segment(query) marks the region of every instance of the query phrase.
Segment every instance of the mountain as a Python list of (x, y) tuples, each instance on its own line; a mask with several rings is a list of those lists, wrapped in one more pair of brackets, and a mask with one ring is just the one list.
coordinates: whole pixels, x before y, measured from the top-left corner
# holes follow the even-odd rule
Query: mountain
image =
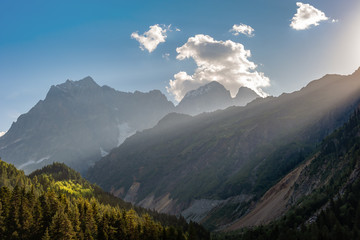
[(120, 197), (139, 205), (171, 213), (181, 213), (189, 219), (204, 223), (208, 228), (215, 228), (229, 223), (242, 216), (251, 202), (256, 201), (272, 186), (304, 160), (312, 152), (319, 141), (345, 122), (360, 101), (360, 70), (349, 76), (327, 75), (320, 79), (312, 82), (302, 89), (293, 93), (256, 100), (244, 107), (231, 107), (221, 111), (201, 114), (193, 117), (180, 117), (175, 125), (168, 124), (178, 117), (174, 115), (164, 125), (160, 122), (154, 128), (142, 131), (128, 138), (124, 143), (98, 162), (88, 172), (87, 178)]
[(231, 98), (230, 92), (222, 85), (215, 81), (209, 83), (202, 86), (197, 89), (189, 91), (180, 102), (176, 107), (176, 112), (183, 113), (191, 115), (196, 115), (205, 112), (212, 112), (220, 109), (224, 109), (230, 106), (236, 105), (237, 106), (244, 106), (248, 103), (255, 99), (261, 97), (254, 92), (254, 91), (250, 89), (245, 87), (241, 87), (238, 92), (235, 98)]
[(129, 136), (138, 131), (154, 126), (163, 116), (174, 110), (174, 106), (158, 89), (145, 93), (139, 92), (129, 93), (117, 91), (107, 86), (100, 87), (90, 76), (78, 81), (67, 80), (65, 83), (51, 87), (45, 99), (38, 102), (28, 113), (21, 115), (4, 136), (0, 138), (0, 155), (2, 159), (13, 164), (19, 168), (29, 172), (55, 161), (65, 163), (79, 171), (83, 172), (98, 159), (105, 155), (113, 148), (118, 146)]
[(248, 103), (249, 103), (257, 98), (261, 97), (260, 96), (252, 90), (246, 87), (240, 87), (237, 94), (233, 100), (233, 104), (236, 106), (244, 106)]
[(23, 171), (19, 171), (15, 167), (0, 160), (0, 239), (71, 239), (75, 240), (86, 239), (109, 239), (127, 239), (131, 240), (146, 239), (179, 239), (183, 240), (192, 239), (210, 239), (209, 233), (199, 225), (195, 223), (188, 223), (182, 218), (163, 214), (133, 206), (105, 192), (96, 185), (91, 184), (81, 177), (79, 173), (60, 163), (49, 165), (26, 176)]
[(202, 86), (195, 90), (189, 91), (180, 102), (176, 107), (176, 111), (182, 113), (190, 114), (191, 115), (195, 115), (199, 114), (203, 112), (211, 112), (219, 109), (223, 109), (231, 105), (232, 100), (229, 91), (225, 89), (225, 87), (219, 83), (214, 81)]
[[(5, 161), (9, 161), (19, 168), (29, 172), (53, 162), (63, 162), (83, 173), (98, 160), (109, 153), (112, 148), (117, 147), (129, 136), (138, 131), (153, 127), (162, 117), (171, 112), (187, 113), (192, 115), (224, 108), (233, 105), (233, 99), (231, 99), (230, 94), (222, 85), (216, 82), (212, 82), (188, 93), (176, 108), (158, 89), (145, 93), (137, 91), (130, 93), (117, 91), (107, 86), (100, 87), (90, 76), (78, 81), (68, 80), (64, 83), (51, 87), (45, 99), (38, 102), (28, 113), (21, 115), (4, 136), (0, 132), (0, 155)], [(240, 94), (240, 89), (237, 97), (241, 95), (244, 103), (255, 96), (249, 89)]]
[(323, 140), (314, 154), (291, 172), (270, 189), (264, 195), (254, 206), (250, 207), (250, 211), (241, 218), (228, 226), (227, 233), (218, 234), (214, 239), (344, 239), (359, 239), (360, 206), (360, 113), (359, 107), (346, 123)]

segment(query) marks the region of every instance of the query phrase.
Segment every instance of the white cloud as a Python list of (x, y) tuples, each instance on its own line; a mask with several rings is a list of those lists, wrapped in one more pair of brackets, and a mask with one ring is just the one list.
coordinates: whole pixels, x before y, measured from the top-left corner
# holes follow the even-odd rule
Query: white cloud
[(177, 32), (181, 31), (179, 28), (175, 28), (176, 33)]
[(176, 101), (180, 102), (181, 100), (188, 91), (195, 89), (202, 85), (202, 83), (193, 79), (194, 78), (186, 73), (186, 72), (182, 71), (174, 75), (174, 80), (170, 80), (169, 83), (169, 87), (167, 86), (166, 88), (168, 92), (172, 94), (175, 98)]
[(166, 54), (162, 54), (162, 58), (167, 59), (165, 60), (169, 60), (170, 54), (171, 53), (164, 53)]
[(297, 12), (293, 17), (290, 25), (293, 29), (298, 30), (303, 30), (308, 29), (311, 25), (318, 26), (320, 21), (328, 20), (328, 18), (325, 14), (325, 13), (317, 9), (309, 4), (305, 4), (300, 2), (295, 3), (298, 7)]
[(248, 36), (254, 36), (253, 31), (254, 33), (254, 29), (250, 26), (240, 23), (239, 25), (234, 24), (231, 30), (229, 31), (234, 33), (231, 33), (236, 36), (240, 34), (241, 33)]
[(165, 42), (166, 36), (167, 38), (166, 32), (170, 29), (170, 25), (168, 26), (163, 26), (163, 29), (159, 24), (155, 24), (157, 25), (149, 26), (150, 30), (141, 35), (138, 34), (138, 32), (134, 32), (131, 34), (131, 38), (136, 39), (140, 44), (140, 48), (143, 50), (147, 49), (150, 53), (155, 50), (160, 43)]
[(198, 66), (193, 75), (189, 75), (185, 72), (180, 72), (174, 75), (174, 79), (169, 81), (169, 86), (165, 88), (173, 95), (177, 101), (180, 101), (187, 92), (207, 83), (213, 81), (217, 81), (230, 91), (232, 96), (235, 96), (240, 86), (249, 87), (262, 96), (267, 96), (260, 87), (265, 87), (270, 85), (270, 80), (262, 73), (255, 71), (257, 65), (248, 59), (251, 55), (250, 51), (245, 49), (243, 45), (230, 40), (224, 41), (217, 41), (207, 35), (198, 34), (192, 37), (182, 46), (176, 49), (178, 54), (177, 59), (182, 60), (189, 58), (193, 58)]
[(1, 137), (6, 134), (6, 132), (2, 132), (4, 131), (0, 132), (0, 137)]
[(331, 23), (332, 21), (332, 23), (336, 23), (340, 21), (337, 19), (332, 19)]

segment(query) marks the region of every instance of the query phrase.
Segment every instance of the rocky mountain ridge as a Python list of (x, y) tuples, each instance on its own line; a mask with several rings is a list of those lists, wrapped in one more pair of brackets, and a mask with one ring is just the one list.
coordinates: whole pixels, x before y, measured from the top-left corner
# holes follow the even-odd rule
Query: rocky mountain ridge
[(206, 221), (227, 211), (234, 215), (229, 219), (224, 219), (221, 225), (232, 221), (241, 215), (240, 205), (246, 205), (249, 200), (259, 198), (274, 184), (304, 159), (318, 142), (337, 127), (344, 123), (360, 99), (360, 75), (358, 71), (349, 76), (327, 75), (320, 79), (312, 82), (302, 89), (293, 93), (253, 101), (245, 107), (234, 107), (221, 111), (183, 118), (175, 126), (166, 128), (159, 124), (153, 128), (134, 135), (126, 140), (119, 148), (113, 150), (111, 154), (99, 161), (89, 173), (88, 177), (106, 189), (111, 190), (123, 199), (131, 188), (132, 201), (155, 209), (160, 208), (173, 213), (186, 212), (190, 219), (199, 219), (197, 215), (188, 211), (195, 204), (215, 199), (227, 202), (227, 204), (212, 203), (206, 205), (212, 206), (200, 221), (210, 225), (215, 223)]
[(160, 91), (156, 90), (145, 93), (137, 92), (131, 93), (119, 92), (107, 86), (100, 87), (90, 76), (78, 81), (69, 80), (64, 83), (51, 87), (45, 99), (38, 102), (28, 113), (21, 115), (4, 136), (0, 140), (0, 155), (5, 161), (9, 161), (27, 172), (41, 167), (54, 161), (66, 163), (83, 173), (88, 167), (103, 156), (113, 148), (120, 145), (126, 138), (139, 130), (151, 127), (157, 123), (162, 117), (173, 110), (174, 106)]
[(188, 92), (176, 107), (176, 112), (184, 113), (191, 115), (196, 115), (205, 112), (212, 112), (220, 109), (224, 109), (231, 106), (244, 106), (248, 103), (260, 97), (252, 90), (248, 88), (244, 87), (239, 88), (239, 90), (235, 98), (232, 98), (229, 91), (224, 88), (226, 87), (215, 81), (209, 83), (194, 90)]
[[(126, 138), (138, 131), (153, 127), (161, 119), (169, 113), (180, 111), (189, 114), (199, 113), (205, 111), (212, 111), (230, 106), (228, 102), (223, 102), (220, 95), (214, 95), (209, 91), (201, 91), (205, 89), (212, 90), (219, 88), (223, 91), (228, 92), (221, 84), (214, 82), (193, 91), (176, 107), (158, 90), (154, 90), (144, 93), (137, 91), (133, 93), (127, 92), (121, 92), (107, 86), (100, 87), (90, 76), (78, 81), (68, 80), (64, 83), (51, 87), (44, 100), (40, 100), (28, 113), (22, 114), (5, 135), (0, 138), (0, 156), (5, 160), (9, 160), (18, 167), (28, 172), (55, 161), (66, 163), (77, 170), (83, 173), (96, 161), (108, 154), (112, 148), (119, 146)], [(191, 94), (198, 91), (197, 97)], [(197, 106), (195, 112), (193, 106)]]

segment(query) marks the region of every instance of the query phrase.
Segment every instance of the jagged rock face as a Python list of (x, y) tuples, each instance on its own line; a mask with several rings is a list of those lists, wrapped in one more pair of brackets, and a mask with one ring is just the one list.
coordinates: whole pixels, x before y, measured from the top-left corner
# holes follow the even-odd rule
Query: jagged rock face
[(38, 102), (28, 113), (21, 115), (11, 127), (7, 134), (0, 139), (0, 155), (3, 160), (13, 163), (17, 167), (28, 172), (55, 161), (64, 162), (79, 171), (84, 171), (113, 148), (119, 146), (126, 138), (137, 131), (152, 127), (165, 115), (173, 110), (174, 106), (160, 91), (156, 90), (145, 93), (138, 92), (130, 93), (120, 92), (106, 86), (101, 87), (95, 83), (92, 78), (88, 77), (78, 81), (67, 81), (62, 84), (51, 87), (45, 99)]

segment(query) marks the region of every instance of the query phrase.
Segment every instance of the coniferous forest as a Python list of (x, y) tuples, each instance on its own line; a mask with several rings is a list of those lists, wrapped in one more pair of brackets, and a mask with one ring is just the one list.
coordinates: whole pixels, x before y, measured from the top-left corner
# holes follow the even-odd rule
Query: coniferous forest
[(199, 225), (192, 222), (188, 223), (182, 218), (158, 213), (133, 206), (104, 192), (98, 187), (81, 178), (80, 174), (60, 163), (55, 163), (34, 172), (28, 176), (11, 165), (0, 160), (0, 239), (43, 239), (65, 240), (86, 239), (144, 239), (209, 239), (209, 233)]
[[(0, 239), (122, 239), (180, 239), (184, 240), (203, 239), (210, 239), (210, 233), (199, 224), (193, 222), (187, 223), (184, 218), (158, 213), (154, 211), (134, 206), (104, 191), (99, 187), (82, 178), (80, 174), (62, 163), (54, 163), (34, 172), (27, 176), (12, 165), (0, 160)], [(307, 239), (327, 239), (331, 240), (350, 239), (360, 239), (360, 133), (360, 111), (356, 110), (345, 124), (327, 137), (318, 146), (311, 163), (306, 168), (303, 174), (305, 179), (322, 179), (323, 185), (302, 198), (279, 219), (268, 224), (249, 228), (245, 228), (232, 232), (214, 232), (211, 238), (215, 240), (284, 239), (296, 240)]]

